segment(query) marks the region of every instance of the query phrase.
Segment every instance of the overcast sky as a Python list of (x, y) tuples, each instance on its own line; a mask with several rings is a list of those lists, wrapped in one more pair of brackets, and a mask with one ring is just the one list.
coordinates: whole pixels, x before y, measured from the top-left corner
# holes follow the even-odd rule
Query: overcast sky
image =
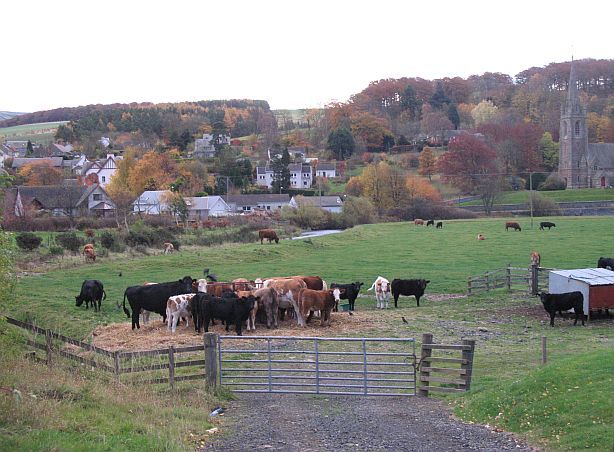
[(184, 1), (90, 0), (5, 0), (0, 7), (0, 26), (2, 65), (0, 72), (0, 110), (25, 112), (98, 103), (165, 102), (239, 98), (266, 99), (273, 109), (319, 107), (333, 100), (344, 101), (367, 86), (370, 81), (407, 76), (430, 79), (496, 72), (513, 75), (530, 67), (569, 60), (573, 51), (574, 58), (614, 58), (614, 38), (611, 32), (614, 2), (601, 0), (588, 2), (526, 0), (504, 1), (324, 0), (281, 1), (249, 0)]

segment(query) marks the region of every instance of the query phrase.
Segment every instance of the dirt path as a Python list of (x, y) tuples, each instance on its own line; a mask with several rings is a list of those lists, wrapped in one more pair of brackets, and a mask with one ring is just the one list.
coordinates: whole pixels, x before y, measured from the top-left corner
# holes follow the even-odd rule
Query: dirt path
[(438, 401), (421, 397), (362, 397), (246, 394), (227, 405), (225, 415), (219, 418), (219, 431), (204, 450), (219, 451), (275, 450), (282, 451), (354, 451), (361, 450), (430, 451), (454, 451), (469, 450), (492, 451), (510, 450), (527, 451), (532, 450), (529, 446), (515, 440), (510, 434), (494, 432), (483, 426), (465, 424), (451, 418), (449, 409)]

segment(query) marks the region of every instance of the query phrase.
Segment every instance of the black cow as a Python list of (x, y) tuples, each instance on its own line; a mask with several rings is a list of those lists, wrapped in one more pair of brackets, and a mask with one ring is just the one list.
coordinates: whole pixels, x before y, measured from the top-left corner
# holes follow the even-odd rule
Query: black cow
[(426, 224), (427, 227), (433, 225), (434, 227), (435, 223), (434, 220), (428, 220)]
[(192, 285), (194, 281), (190, 276), (186, 276), (180, 280), (156, 284), (139, 286), (130, 286), (125, 290), (123, 302), (123, 309), (126, 315), (130, 317), (130, 312), (124, 305), (127, 297), (132, 311), (132, 329), (140, 329), (139, 316), (142, 309), (152, 312), (156, 312), (162, 316), (164, 321), (166, 321), (166, 307), (168, 298), (175, 295), (190, 293), (194, 291)]
[(579, 316), (582, 316), (582, 325), (585, 325), (585, 322), (583, 308), (583, 294), (578, 291), (558, 294), (551, 294), (543, 292), (539, 293), (539, 295), (545, 310), (550, 314), (550, 325), (554, 327), (554, 319), (557, 311), (566, 311), (570, 309), (574, 309), (575, 315), (574, 325), (576, 325)]
[(231, 323), (235, 323), (235, 328), (237, 335), (242, 336), (242, 325), (247, 319), (255, 303), (259, 298), (254, 296), (235, 298), (222, 298), (203, 293), (198, 293), (192, 300), (192, 313), (197, 315), (194, 319), (196, 332), (200, 332), (200, 328), (204, 327), (205, 332), (208, 332), (209, 322), (214, 318), (225, 321), (227, 332)]
[(417, 305), (419, 308), (419, 302), (420, 298), (424, 293), (426, 287), (430, 280), (420, 279), (394, 279), (391, 283), (391, 291), (394, 298), (395, 308), (397, 307), (397, 302), (400, 295), (409, 296), (414, 295), (416, 299)]
[(555, 223), (549, 222), (540, 222), (540, 226), (539, 229), (542, 230), (547, 227), (549, 231), (551, 228), (552, 227), (556, 227)]
[(597, 267), (607, 269), (614, 270), (614, 259), (612, 258), (600, 257), (598, 260)]
[[(333, 289), (338, 287), (341, 291), (340, 296), (341, 299), (347, 299), (349, 304), (349, 310), (354, 311), (355, 300), (358, 296), (361, 287), (364, 283), (358, 281), (353, 283), (347, 284), (342, 284), (332, 283), (330, 287)], [(337, 312), (338, 311), (338, 307), (335, 305), (334, 311)]]
[(438, 229), (443, 227), (443, 223), (444, 222), (440, 221), (436, 223), (436, 228), (438, 228)]
[(98, 280), (84, 280), (82, 284), (81, 291), (79, 295), (75, 297), (76, 299), (76, 306), (78, 307), (82, 305), (85, 300), (86, 305), (86, 309), (89, 309), (89, 303), (91, 303), (96, 312), (99, 312), (101, 308), (101, 301), (106, 299), (106, 293), (104, 290), (102, 282)]

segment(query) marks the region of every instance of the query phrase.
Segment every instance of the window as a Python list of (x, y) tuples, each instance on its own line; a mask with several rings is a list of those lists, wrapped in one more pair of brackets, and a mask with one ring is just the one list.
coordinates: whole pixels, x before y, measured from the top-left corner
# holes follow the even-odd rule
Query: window
[(303, 184), (305, 187), (307, 185), (307, 181), (304, 181)]
[(577, 162), (577, 167), (580, 168), (580, 161)]
[(100, 194), (93, 194), (93, 199), (94, 201), (98, 201), (102, 200), (102, 195)]
[(576, 121), (575, 124), (575, 129), (574, 131), (576, 136), (580, 136), (580, 121)]
[(598, 166), (596, 165), (595, 164), (593, 168), (595, 171), (598, 170)]
[(271, 210), (271, 206), (269, 205), (267, 205), (266, 208), (267, 210)]
[(106, 182), (106, 176), (101, 176), (101, 180), (103, 183)]
[(565, 121), (563, 121), (563, 135), (566, 139), (568, 135), (568, 131), (567, 122)]

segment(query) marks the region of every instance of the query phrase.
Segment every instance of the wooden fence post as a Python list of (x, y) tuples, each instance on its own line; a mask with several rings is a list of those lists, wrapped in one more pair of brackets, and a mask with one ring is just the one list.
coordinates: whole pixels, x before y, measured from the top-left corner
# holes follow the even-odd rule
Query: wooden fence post
[(427, 359), (427, 364), (424, 363), (425, 358), (430, 358), (432, 353), (432, 349), (423, 347), (426, 344), (433, 344), (433, 337), (432, 333), (424, 333), (422, 337), (421, 353), (420, 364), (420, 384), (419, 395), (423, 396), (428, 397), (428, 391), (429, 381), (423, 381), (422, 376), (428, 377), (431, 373), (423, 371), (423, 367), (429, 367), (430, 365)]
[(174, 350), (174, 346), (171, 345), (169, 348), (169, 354), (168, 352), (169, 362), (169, 382), (171, 389), (175, 389), (175, 363)]
[(542, 342), (541, 340), (542, 350), (542, 354), (541, 361), (542, 365), (545, 365), (547, 362), (547, 338), (546, 336), (542, 336)]
[(489, 274), (487, 271), (485, 274), (486, 279), (485, 284), (486, 282), (486, 291), (490, 291), (490, 281)]
[(468, 284), (467, 291), (467, 295), (470, 296), (472, 295), (472, 278), (470, 277), (468, 277)]
[(506, 287), (508, 292), (511, 292), (511, 264), (508, 264), (506, 268)]
[(118, 350), (113, 353), (114, 367), (114, 373), (118, 382), (120, 381), (120, 374), (121, 370), (120, 365), (120, 351)]
[(461, 369), (465, 369), (465, 379), (466, 381), (465, 386), (465, 390), (469, 392), (471, 383), (474, 353), (475, 345), (475, 340), (463, 340), (461, 344), (470, 346), (470, 350), (462, 350), (462, 359), (465, 360), (461, 365)]
[(531, 265), (530, 269), (531, 275), (531, 295), (536, 296), (538, 293), (539, 275), (538, 266), (536, 265)]
[(209, 387), (213, 388), (217, 386), (217, 355), (218, 335), (215, 333), (208, 333), (210, 332), (204, 334), (204, 342), (205, 364), (206, 382)]
[(50, 330), (45, 330), (46, 348), (46, 363), (50, 368), (52, 365), (52, 335)]

